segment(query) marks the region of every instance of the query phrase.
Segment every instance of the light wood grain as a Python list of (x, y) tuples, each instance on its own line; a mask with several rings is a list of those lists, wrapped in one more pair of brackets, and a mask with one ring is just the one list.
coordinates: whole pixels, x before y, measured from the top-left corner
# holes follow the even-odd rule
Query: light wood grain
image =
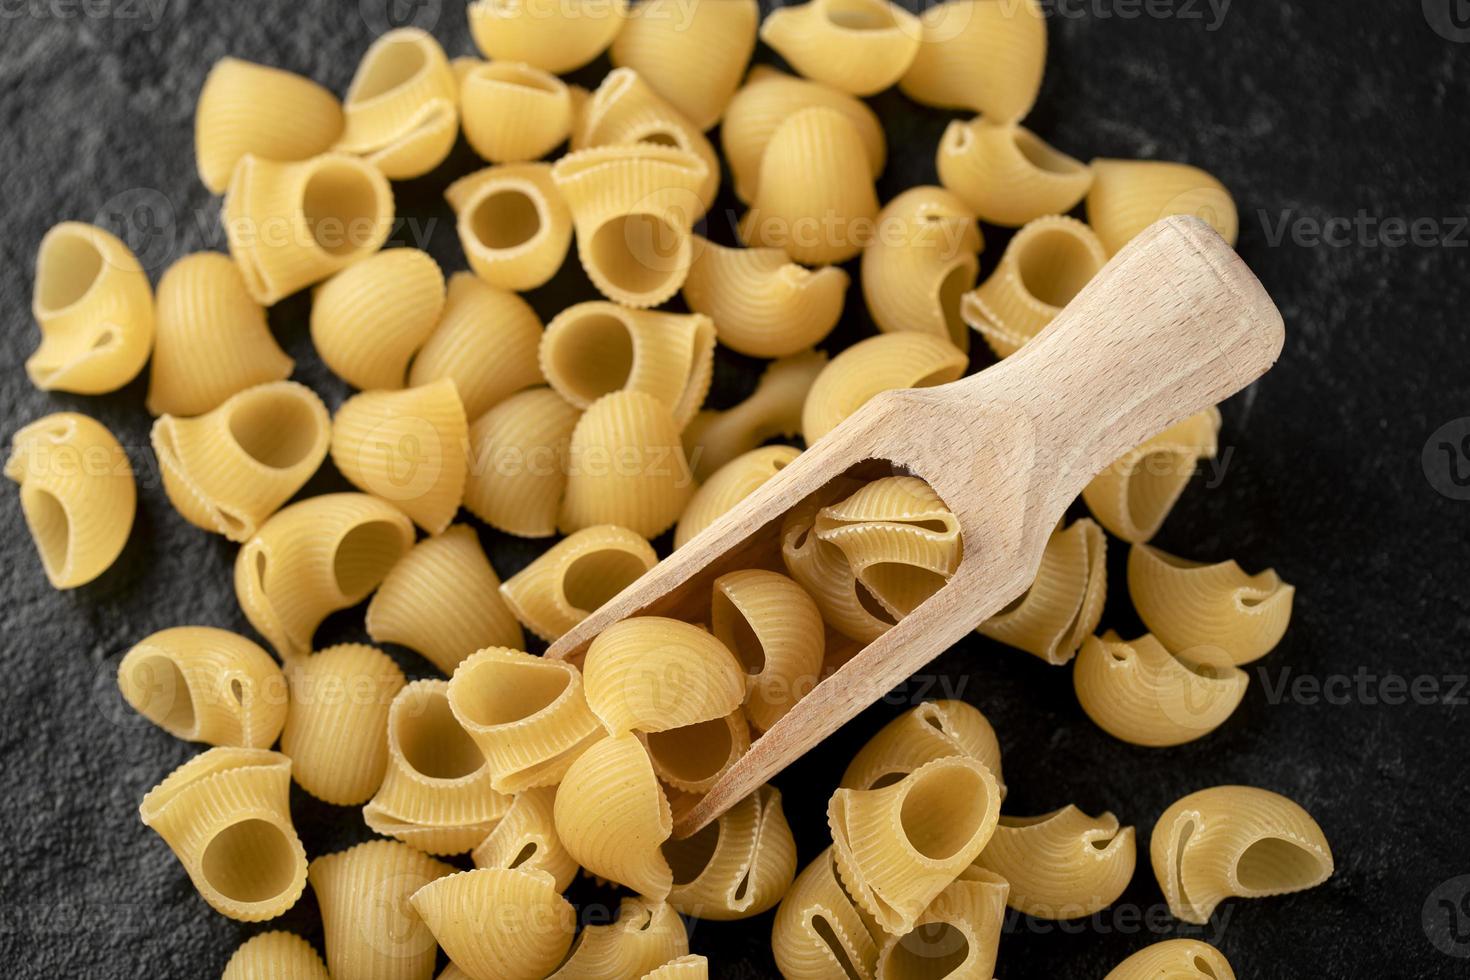
[(1085, 485), (1117, 457), (1175, 422), (1227, 397), (1262, 375), (1278, 357), (1285, 336), (1281, 317), (1257, 279), (1223, 240), (1196, 218), (1172, 217), (1152, 226), (1118, 254), (1047, 328), (1015, 355), (971, 377), (941, 387), (887, 392), (873, 399), (737, 506), (557, 641), (547, 655), (579, 661), (592, 637), (630, 614), (658, 614), (705, 622), (714, 577), (744, 567), (779, 567), (778, 525), (788, 509), (833, 478), (856, 468), (867, 475), (900, 470), (926, 479), (956, 515), (962, 528), (964, 560), (945, 587), (824, 680), (766, 733), (702, 800), (677, 817), (675, 833), (685, 837), (706, 824), (1022, 593), (1034, 579), (1048, 534)]

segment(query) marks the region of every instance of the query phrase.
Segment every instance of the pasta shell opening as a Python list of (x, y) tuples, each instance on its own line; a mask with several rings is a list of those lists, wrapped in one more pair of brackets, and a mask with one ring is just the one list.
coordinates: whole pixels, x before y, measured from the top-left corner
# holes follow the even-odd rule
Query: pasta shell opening
[(455, 718), (443, 689), (421, 689), (415, 697), (401, 698), (394, 706), (394, 716), (390, 721), (390, 738), (395, 738), (405, 761), (420, 775), (434, 780), (458, 780), (477, 772), (486, 764), (481, 751)]
[(593, 309), (580, 316), (566, 320), (560, 327), (561, 334), (557, 343), (551, 346), (547, 376), (556, 375), (575, 395), (589, 403), (604, 395), (620, 389), (626, 384), (633, 370), (635, 354), (634, 340), (625, 322), (618, 316)]
[[(387, 521), (369, 521), (352, 527), (340, 540), (333, 556), (333, 565), (335, 581), (342, 595), (356, 603), (381, 581), (391, 567), (405, 552), (404, 532), (402, 528)], [(261, 579), (264, 583), (264, 553), (260, 553)]]
[(1083, 240), (1063, 227), (1048, 227), (1039, 231), (1020, 252), (1017, 266), (1022, 286), (1035, 299), (1049, 306), (1060, 309), (1066, 306), (1100, 269), (1096, 256)]
[(421, 37), (416, 32), (385, 38), (374, 47), (346, 99), (352, 103), (364, 103), (384, 96), (412, 83), (429, 68), (429, 60)]
[(664, 780), (677, 787), (706, 783), (721, 774), (744, 749), (737, 741), (735, 724), (728, 718), (718, 718), (683, 727), (648, 734), (645, 743), (655, 769)]
[[(55, 315), (80, 302), (101, 278), (105, 259), (87, 231), (87, 226), (62, 226), (44, 237), (37, 261), (35, 299), (38, 315)], [(102, 333), (95, 342), (94, 347), (104, 347), (108, 333)]]
[(692, 250), (689, 232), (659, 215), (641, 212), (616, 215), (600, 225), (594, 232), (588, 245), (588, 260), (612, 288), (636, 298), (673, 292), (668, 285), (690, 266)]
[(889, 4), (880, 0), (828, 0), (823, 6), (823, 14), (834, 26), (844, 30), (860, 32), (898, 30), (906, 26), (906, 22), (901, 22)]
[(511, 251), (525, 248), (541, 234), (546, 218), (541, 195), (530, 187), (503, 186), (489, 188), (486, 193), (471, 205), (468, 220), (470, 230), (476, 240), (489, 251)]
[(308, 394), (291, 389), (276, 389), (261, 392), (259, 396), (242, 399), (228, 421), (230, 435), (245, 453), (262, 465), (274, 469), (288, 469), (301, 463), (318, 448), (320, 423), (319, 411), (308, 399)]
[(22, 487), (21, 494), (22, 509), (44, 568), (52, 581), (66, 580), (70, 565), (71, 521), (64, 505), (57, 496), (47, 490), (35, 487)]
[(215, 835), (205, 848), (201, 860), (202, 879), (222, 897), (232, 902), (253, 905), (271, 901), (290, 889), (296, 882), (298, 843), (277, 824), (260, 818), (251, 818), (231, 824)]
[(1251, 843), (1238, 857), (1235, 868), (1235, 876), (1240, 887), (1241, 897), (1264, 897), (1307, 889), (1324, 880), (1324, 864), (1320, 855), (1288, 839), (1277, 837), (1266, 837)]
[(845, 944), (827, 917), (819, 913), (812, 917), (811, 922), (812, 929), (831, 957), (841, 970), (846, 980), (864, 980), (866, 973), (860, 972), (848, 952)]
[(915, 775), (913, 786), (906, 792), (899, 814), (900, 824), (909, 843), (918, 853), (931, 860), (942, 861), (954, 856), (972, 841), (983, 818), (990, 809), (989, 789), (979, 771), (971, 768), (945, 766), (928, 768)]
[(643, 557), (623, 550), (606, 549), (587, 553), (577, 558), (568, 566), (561, 583), (565, 601), (579, 613), (589, 614), (599, 608), (643, 575), (646, 569)]
[(899, 939), (887, 950), (877, 975), (878, 980), (927, 980), (965, 974), (955, 974), (971, 956), (971, 938), (966, 929), (953, 922), (937, 921), (922, 924)]
[(472, 664), (455, 673), (457, 678), (464, 674), (461, 683), (456, 685), (455, 704), (460, 715), (472, 725), (487, 727), (511, 724), (524, 720), (548, 708), (565, 694), (571, 682), (571, 677), (565, 670), (538, 663), (487, 659)]
[(383, 197), (384, 187), (374, 182), (367, 171), (341, 158), (330, 157), (324, 159), (312, 170), (303, 188), (300, 207), (308, 228), (317, 246), (333, 257), (344, 258), (363, 252), (375, 250), (380, 242), (384, 223), (392, 221), (392, 201)]
[[(181, 669), (172, 657), (160, 654), (140, 658), (130, 672), (134, 678), (146, 678), (146, 688), (151, 694), (137, 707), (140, 712), (160, 727), (182, 738), (191, 738), (196, 726), (196, 714), (192, 692)], [(240, 682), (235, 680), (231, 692), (238, 698), (244, 695), (239, 688)]]
[(672, 871), (673, 883), (676, 888), (694, 882), (708, 868), (719, 847), (725, 821), (716, 819), (687, 838), (671, 838), (662, 845), (662, 851)]

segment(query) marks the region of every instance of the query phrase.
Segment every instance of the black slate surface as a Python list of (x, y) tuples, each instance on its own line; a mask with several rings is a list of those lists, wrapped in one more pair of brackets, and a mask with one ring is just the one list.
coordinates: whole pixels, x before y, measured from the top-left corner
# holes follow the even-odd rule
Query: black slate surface
[[(1221, 946), (1241, 977), (1465, 977), (1470, 961), (1466, 650), (1470, 634), (1470, 442), (1470, 346), (1465, 337), (1469, 31), (1457, 0), (1389, 4), (1198, 0), (1057, 0), (1049, 3), (1052, 49), (1043, 96), (1029, 124), (1072, 154), (1179, 159), (1209, 167), (1236, 193), (1243, 221), (1239, 248), (1279, 303), (1289, 327), (1285, 356), (1268, 378), (1226, 405), (1221, 458), (1197, 479), (1157, 542), (1199, 559), (1237, 558), (1250, 570), (1271, 565), (1298, 588), (1295, 621), (1280, 648), (1254, 666), (1245, 702), (1224, 728), (1194, 745), (1159, 752), (1120, 744), (1097, 731), (1076, 706), (1068, 672), (977, 638), (954, 649), (778, 778), (805, 862), (825, 844), (824, 803), (849, 755), (882, 723), (922, 697), (960, 696), (983, 708), (1001, 735), (1011, 813), (1035, 813), (1073, 801), (1091, 812), (1109, 808), (1139, 829), (1141, 868), (1117, 908), (1078, 923), (1009, 922), (998, 971), (1003, 978), (1100, 977), (1131, 951), (1166, 936), (1199, 935)], [(5, 0), (0, 3), (0, 303), (5, 435), (46, 412), (73, 408), (96, 416), (123, 439), (140, 480), (139, 516), (123, 559), (97, 582), (70, 593), (51, 591), (29, 546), (14, 492), (0, 493), (5, 560), (0, 561), (0, 819), (0, 974), (11, 977), (215, 977), (238, 942), (259, 930), (215, 916), (198, 898), (165, 846), (137, 821), (137, 801), (165, 773), (197, 751), (132, 716), (115, 692), (115, 664), (132, 642), (161, 627), (198, 622), (249, 632), (229, 586), (233, 545), (187, 526), (162, 497), (148, 444), (143, 379), (98, 399), (34, 391), (20, 369), (37, 336), (28, 312), (35, 247), (47, 227), (62, 219), (97, 220), (131, 236), (154, 278), (184, 253), (222, 246), (214, 201), (196, 180), (192, 154), (192, 106), (207, 66), (226, 53), (303, 72), (340, 92), (389, 11), (431, 28), (452, 55), (472, 50), (458, 2), (240, 3), (158, 0)], [(1292, 796), (1317, 816), (1336, 852), (1337, 874), (1316, 891), (1272, 900), (1228, 903), (1203, 930), (1169, 921), (1142, 851), (1155, 817), (1180, 794), (1225, 781), (1257, 784)], [(440, 172), (394, 188), (407, 221), (394, 240), (428, 248), (447, 270), (464, 267), (440, 190), (478, 164), (462, 143)], [(892, 158), (879, 195), (934, 180), (933, 150), (949, 115), (913, 105), (893, 91), (872, 100), (888, 125)], [(723, 977), (770, 977), (769, 914), (742, 924), (694, 923), (691, 940)], [(274, 309), (271, 320), (303, 380), (336, 405), (347, 390), (314, 359), (306, 331), (307, 302), (299, 296)], [(311, 855), (366, 837), (357, 812), (322, 805), (296, 791), (292, 807)], [(592, 293), (574, 263), (531, 298), (544, 317)], [(714, 402), (730, 403), (753, 384), (756, 362), (722, 355)], [(1125, 549), (1114, 544), (1106, 627), (1137, 631), (1119, 576)], [(538, 549), (480, 529), (498, 570), (513, 574)], [(320, 942), (319, 914), (310, 893), (277, 923)], [(360, 608), (330, 619), (318, 643), (363, 639)], [(1434, 703), (1391, 703), (1392, 677), (1436, 685)], [(845, 343), (872, 331), (856, 294), (838, 336)], [(1425, 219), (1417, 244), (1392, 241), (1394, 219)], [(710, 223), (713, 237), (730, 239), (734, 201), (726, 198)], [(305, 493), (342, 486), (329, 464)], [(611, 896), (578, 886), (592, 916)], [(429, 670), (413, 653), (392, 651), (415, 676)], [(985, 269), (999, 257), (1005, 235), (990, 233)], [(605, 62), (575, 76), (594, 85)]]

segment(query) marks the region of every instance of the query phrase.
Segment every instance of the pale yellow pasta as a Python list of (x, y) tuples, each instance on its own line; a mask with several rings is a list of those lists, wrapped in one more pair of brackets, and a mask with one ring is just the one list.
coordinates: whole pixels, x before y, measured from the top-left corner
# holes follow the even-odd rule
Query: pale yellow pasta
[(274, 744), (286, 719), (287, 691), (284, 675), (269, 654), (255, 643), (228, 631), (204, 626), (183, 626), (156, 631), (132, 647), (118, 666), (118, 685), (126, 701), (143, 716), (177, 738), (216, 745), (267, 748)]
[(708, 792), (725, 773), (749, 750), (751, 739), (749, 724), (744, 714), (737, 708), (726, 716), (641, 736), (656, 774), (665, 785), (684, 793), (697, 794)]
[(1039, 657), (1051, 665), (1062, 665), (1071, 659), (1098, 625), (1106, 598), (1106, 535), (1096, 523), (1085, 518), (1052, 533), (1045, 547), (1037, 575), (1025, 593), (977, 628), (979, 633)]
[(360, 603), (381, 581), (393, 564), (409, 550), (413, 541), (412, 523), (397, 508), (366, 494), (338, 493), (310, 498), (288, 506), (267, 520), (237, 553), (234, 574), (235, 594), (248, 620), (286, 661), (309, 653), (313, 634), (327, 614)]
[(771, 941), (775, 961), (784, 978), (795, 980), (872, 980), (879, 950), (870, 929), (838, 874), (833, 849), (829, 847), (803, 869), (782, 901), (775, 917)]
[(663, 303), (681, 288), (692, 259), (692, 224), (705, 208), (700, 194), (709, 177), (709, 166), (699, 156), (678, 148), (651, 143), (600, 145), (562, 157), (552, 168), (552, 176), (572, 214), (581, 264), (594, 285), (608, 298), (634, 308), (649, 308)]
[(156, 299), (154, 344), (146, 403), (149, 413), (194, 416), (213, 410), (234, 394), (259, 384), (283, 380), (292, 372), (293, 360), (284, 353), (271, 335), (263, 308), (252, 299), (235, 263), (221, 253), (206, 252), (189, 255), (170, 266), (159, 282)]
[(781, 794), (774, 786), (764, 785), (701, 830), (686, 838), (668, 840), (662, 850), (672, 869), (674, 884), (667, 901), (682, 913), (702, 919), (729, 920), (748, 918), (772, 909), (789, 890), (796, 874), (796, 846), (781, 804)]
[(388, 762), (388, 719), (394, 699), (405, 684), (404, 674), (384, 652), (363, 644), (340, 644), (289, 664), (286, 673), (290, 694), (290, 704), (281, 737), (281, 751), (292, 759), (294, 779), (311, 795), (336, 806), (357, 806), (367, 802), (382, 785)]
[(792, 446), (772, 445), (751, 450), (726, 463), (697, 489), (682, 513), (675, 530), (674, 548), (681, 547), (758, 488), (798, 456), (801, 451)]
[(3, 468), (6, 477), (18, 484), (22, 512), (48, 580), (55, 589), (71, 589), (90, 582), (108, 569), (122, 552), (131, 530), (136, 507), (136, 488), (131, 465), (116, 438), (100, 423), (80, 413), (64, 412), (45, 416), (19, 429), (13, 437), (10, 455)]
[(938, 895), (909, 932), (886, 937), (879, 952), (874, 980), (925, 980), (941, 977), (951, 980), (989, 980), (993, 977), (1000, 939), (1005, 920), (1008, 883), (997, 874), (971, 867)]
[(1139, 233), (1154, 222), (1173, 215), (1192, 215), (1209, 224), (1233, 247), (1237, 239), (1239, 222), (1235, 203), (1227, 188), (1206, 171), (1185, 164), (1162, 161), (1095, 159), (1090, 164), (1095, 177), (1086, 202), (1088, 219), (1109, 255), (1115, 254)]
[(827, 623), (842, 634), (862, 643), (870, 642), (883, 634), (895, 621), (883, 606), (858, 581), (844, 553), (835, 545), (821, 539), (813, 530), (819, 511), (834, 500), (850, 494), (860, 486), (856, 481), (839, 478), (797, 504), (784, 518), (781, 530), (783, 564), (789, 573), (814, 599)]
[(486, 648), (462, 662), (451, 677), (448, 698), (455, 717), (479, 747), (493, 771), (492, 786), (499, 793), (517, 793), (527, 789), (558, 784), (573, 761), (602, 735), (598, 720), (588, 707), (579, 670), (569, 663), (502, 648)]
[(446, 302), (444, 277), (436, 262), (425, 252), (411, 248), (395, 248), (378, 253), (333, 276), (314, 292), (309, 328), (316, 351), (333, 372), (358, 389), (403, 389), (412, 357), (430, 337), (438, 323)]
[(565, 74), (585, 65), (607, 49), (622, 27), (627, 15), (627, 0), (473, 0), (468, 9), (470, 30), (476, 46), (486, 58), (524, 62), (557, 74)]
[(839, 263), (858, 255), (871, 238), (879, 209), (873, 180), (865, 163), (861, 132), (840, 110), (820, 106), (801, 110), (782, 123), (771, 136), (761, 160), (759, 186), (751, 206), (739, 223), (740, 238), (751, 247), (781, 248), (795, 261), (809, 266)]
[(825, 506), (817, 515), (813, 530), (821, 540), (840, 549), (858, 581), (895, 620), (909, 613), (941, 588), (957, 568), (962, 554), (959, 522), (924, 480), (900, 475), (869, 482), (847, 498)]
[(1045, 66), (1047, 47), (1047, 28), (1040, 0), (948, 0), (925, 10), (919, 17), (923, 38), (912, 64), (898, 83), (904, 94), (918, 102), (943, 108), (970, 109), (1000, 123), (1025, 117), (1037, 98)]
[(1139, 616), (1164, 645), (1184, 656), (1219, 651), (1234, 665), (1247, 664), (1267, 654), (1279, 643), (1290, 621), (1295, 590), (1271, 569), (1250, 576), (1233, 560), (1208, 565), (1179, 558), (1140, 543), (1131, 547), (1128, 564), (1129, 592)]
[(563, 959), (571, 945), (576, 927), (576, 911), (555, 889), (554, 878), (544, 871), (483, 868), (453, 874), (430, 882), (411, 896), (411, 903), (450, 958), (474, 980), (540, 980)]
[(327, 153), (302, 162), (280, 163), (246, 155), (235, 168), (225, 197), (222, 219), (231, 256), (239, 267), (248, 291), (258, 303), (269, 305), (324, 279), (379, 250), (387, 239), (394, 220), (394, 198), (387, 179), (379, 169), (357, 157), (341, 153)]
[(580, 755), (567, 771), (555, 798), (554, 812), (556, 832), (576, 862), (591, 873), (633, 889), (649, 901), (662, 902), (672, 889), (672, 870), (659, 848), (672, 834), (672, 811), (641, 742), (631, 733), (603, 737)]
[(1151, 633), (1127, 642), (1111, 631), (1100, 638), (1089, 636), (1078, 656), (1073, 675), (1074, 688), (1083, 710), (1101, 729), (1128, 743), (1150, 746), (1174, 746), (1198, 739), (1223, 724), (1238, 706), (1248, 685), (1248, 675), (1232, 665), (1224, 651), (1213, 647), (1193, 647), (1172, 654)]
[(880, 332), (917, 331), (947, 339), (962, 351), (968, 350), (970, 332), (959, 314), (960, 298), (973, 287), (979, 270), (978, 255), (984, 244), (975, 216), (963, 201), (942, 187), (913, 187), (894, 198), (878, 215), (878, 233), (862, 253), (861, 280), (866, 304)]
[(447, 697), (447, 680), (419, 680), (399, 689), (390, 706), (387, 725), (387, 766), (381, 784), (362, 812), (368, 828), (434, 855), (466, 853), (482, 841), (511, 806), (511, 799), (491, 789), (492, 772), (479, 748), (454, 718)]
[(150, 437), (165, 492), (177, 511), (191, 524), (240, 542), (247, 539), (313, 476), (328, 453), (332, 423), (320, 398), (306, 386), (290, 381), (275, 381), (240, 391), (215, 409), (191, 419), (164, 415), (155, 422)]
[(1221, 419), (1219, 409), (1212, 407), (1179, 422), (1126, 453), (1104, 470), (1083, 489), (1082, 496), (1092, 514), (1103, 527), (1121, 539), (1134, 543), (1146, 542), (1156, 534), (1196, 470), (1200, 460), (1216, 456)]
[(685, 429), (683, 435), (684, 450), (697, 478), (708, 479), (729, 462), (774, 438), (790, 438), (800, 433), (803, 407), (809, 390), (828, 362), (824, 351), (807, 351), (773, 362), (763, 371), (755, 389), (745, 400), (728, 409), (700, 411)]
[(454, 381), (446, 378), (398, 391), (366, 391), (346, 400), (339, 408), (332, 422), (331, 457), (338, 470), (354, 485), (398, 507), (431, 535), (440, 533), (448, 526), (463, 499), (467, 477), (468, 424)]
[(1107, 257), (1098, 238), (1087, 225), (1068, 217), (1046, 216), (1026, 224), (1010, 241), (997, 267), (981, 285), (961, 299), (961, 315), (968, 324), (982, 335), (997, 357), (1004, 358), (1016, 352), (1050, 323), (1106, 263)]
[(810, 446), (879, 393), (893, 389), (935, 386), (959, 379), (968, 366), (968, 357), (944, 336), (906, 330), (867, 338), (844, 350), (828, 364), (811, 385), (802, 409), (802, 430), (806, 443)]
[(718, 639), (698, 626), (665, 617), (640, 616), (620, 621), (597, 635), (587, 650), (583, 667), (588, 705), (611, 734), (660, 732), (722, 718), (739, 709), (745, 694), (745, 676), (735, 655)]
[[(1080, 202), (1092, 183), (1092, 173), (1088, 166), (1050, 146), (1030, 130), (1016, 123), (994, 123), (983, 117), (966, 122), (955, 121), (946, 129), (937, 154), (937, 169), (942, 185), (960, 197), (981, 220), (1007, 227), (1019, 227), (1040, 217), (1067, 213)], [(997, 0), (984, 0), (999, 7)]]
[(458, 92), (455, 76), (439, 43), (427, 32), (412, 26), (389, 31), (375, 40), (363, 57), (343, 101), (345, 126), (335, 148), (365, 157), (391, 179), (400, 180), (420, 176), (435, 168), (448, 156), (458, 133)]
[(529, 304), (512, 292), (491, 286), (471, 273), (459, 272), (450, 277), (442, 316), (426, 342), (414, 357), (408, 375), (409, 386), (420, 386), (444, 377), (453, 380), (468, 419), (476, 419), (513, 393), (543, 382), (536, 355), (543, 331), (541, 321)]
[(521, 628), (500, 594), (500, 582), (471, 526), (456, 523), (440, 534), (420, 541), (391, 569), (371, 601), (366, 614), (366, 630), (374, 641), (398, 643), (416, 650), (447, 675), (472, 653), (489, 646), (520, 648), (524, 640)]
[(154, 299), (146, 273), (126, 244), (101, 228), (78, 222), (63, 222), (49, 229), (39, 247), (31, 310), (41, 333), (41, 342), (24, 363), (27, 374), (36, 388), (88, 394), (108, 393), (128, 383), (140, 372), (149, 355), (155, 332)]
[(370, 978), (374, 980), (430, 980), (438, 950), (435, 938), (409, 899), (426, 884), (456, 872), (455, 868), (397, 841), (374, 840), (311, 861), (310, 880), (323, 920), (327, 964), (333, 978)]
[(669, 962), (645, 974), (640, 980), (708, 980), (709, 970), (707, 958), (701, 955), (687, 954)]
[(294, 905), (306, 885), (307, 868), (305, 852), (292, 823), (288, 800), (292, 761), (280, 753), (254, 748), (216, 747), (203, 752), (174, 770), (143, 798), (139, 811), (143, 823), (155, 831), (175, 854), (203, 899), (220, 914), (239, 921), (263, 921), (278, 916)]
[(737, 197), (747, 205), (754, 201), (759, 188), (761, 167), (766, 148), (776, 130), (791, 116), (805, 108), (822, 106), (836, 110), (848, 118), (857, 129), (871, 176), (876, 179), (884, 169), (887, 154), (885, 133), (876, 115), (861, 100), (831, 87), (791, 76), (766, 65), (757, 65), (751, 70), (744, 85), (731, 100), (721, 126), (721, 140), (726, 160), (730, 167)]
[(566, 534), (599, 524), (617, 524), (651, 539), (673, 526), (694, 491), (694, 480), (680, 440), (679, 426), (664, 403), (642, 391), (622, 390), (602, 396), (584, 412), (572, 434), (569, 448), (567, 482), (557, 526)]
[(632, 68), (618, 68), (609, 73), (583, 106), (572, 142), (573, 149), (645, 142), (675, 147), (699, 158), (707, 168), (695, 192), (700, 203), (695, 213), (696, 220), (713, 204), (719, 186), (720, 164), (712, 145), (699, 129), (658, 93)]
[(534, 387), (512, 395), (475, 421), (469, 431), (469, 457), (463, 504), (466, 509), (495, 528), (522, 537), (545, 537), (555, 534), (562, 501), (568, 481), (566, 465), (571, 439), (581, 413), (550, 388)]
[(642, 898), (625, 897), (620, 900), (617, 919), (607, 924), (586, 926), (578, 936), (567, 960), (546, 980), (618, 980), (640, 978), (663, 964), (687, 954), (689, 939), (684, 925), (673, 905), (662, 902), (651, 902)]
[(1131, 955), (1106, 975), (1102, 980), (1236, 980), (1236, 976), (1223, 954), (1207, 943), (1193, 939), (1172, 939), (1153, 944)]
[(831, 796), (827, 816), (833, 837), (833, 853), (842, 880), (858, 904), (888, 933), (909, 932), (928, 906), (983, 850), (996, 827), (1000, 803), (999, 787), (986, 765), (967, 756), (952, 756), (929, 762), (889, 786), (865, 790), (840, 788)]
[(236, 164), (245, 154), (276, 161), (300, 161), (328, 151), (341, 135), (344, 125), (342, 107), (336, 96), (315, 82), (294, 73), (226, 56), (215, 63), (206, 77), (195, 108), (194, 131), (196, 164), (201, 180), (212, 194), (224, 193)]
[(1331, 849), (1319, 825), (1299, 804), (1277, 793), (1250, 786), (1224, 785), (1198, 791), (1176, 801), (1158, 818), (1149, 843), (1152, 867), (1173, 915), (1188, 923), (1205, 924), (1220, 902), (1230, 897), (1260, 898), (1310, 889), (1327, 880), (1335, 870)]
[(497, 61), (480, 63), (462, 75), (460, 94), (462, 120), (466, 139), (477, 154), (493, 163), (512, 163), (536, 160), (566, 140), (570, 132), (573, 107), (567, 85), (549, 72), (521, 62)]
[(849, 281), (848, 273), (832, 265), (812, 271), (791, 261), (781, 248), (729, 248), (696, 236), (693, 262), (683, 287), (683, 295), (690, 308), (713, 319), (719, 341), (733, 350), (753, 357), (776, 358), (793, 355), (825, 339), (841, 317)]
[(500, 586), (501, 595), (518, 620), (543, 640), (553, 642), (653, 567), (659, 559), (645, 538), (628, 529), (610, 525), (593, 525), (565, 537)]
[(549, 323), (540, 343), (540, 370), (552, 387), (574, 406), (585, 409), (604, 394), (622, 390), (643, 392), (665, 403), (682, 429), (704, 400), (712, 378), (715, 341), (715, 326), (707, 315), (629, 309), (605, 301), (579, 303), (563, 311)]
[(553, 811), (556, 789), (553, 785), (523, 790), (515, 794), (509, 807), (490, 832), (474, 848), (472, 855), (476, 867), (491, 867), (545, 871), (554, 877), (557, 891), (564, 891), (571, 883), (579, 868), (556, 834)]
[(1116, 901), (1131, 880), (1136, 862), (1135, 828), (1122, 826), (1110, 811), (1093, 818), (1074, 806), (1070, 805), (1037, 817), (1002, 817), (990, 841), (976, 861), (977, 866), (1000, 876), (1010, 884), (1009, 906), (1021, 912), (1040, 919), (1063, 920), (1092, 915)]
[(700, 130), (708, 130), (718, 122), (734, 94), (754, 50), (760, 13), (755, 0), (641, 0), (632, 10), (610, 49), (610, 59), (615, 66), (632, 68)]
[(843, 788), (866, 790), (889, 785), (932, 761), (953, 756), (963, 756), (977, 760), (991, 773), (1002, 797), (1006, 788), (1002, 778), (1000, 747), (993, 728), (977, 708), (959, 700), (941, 700), (922, 703), (890, 722), (866, 742), (845, 770), (841, 782)]
[(571, 213), (552, 179), (550, 163), (524, 163), (485, 168), (450, 184), (444, 194), (457, 215), (457, 233), (471, 269), (488, 284), (504, 290), (525, 290), (537, 288), (553, 277), (564, 261), (572, 241), (573, 225)]
[(325, 964), (310, 943), (294, 933), (273, 931), (256, 935), (239, 946), (226, 964), (221, 980), (330, 980)]
[(776, 7), (761, 24), (760, 39), (779, 54), (802, 75), (858, 96), (873, 95), (893, 85), (909, 70), (918, 51), (922, 33), (920, 22), (912, 13), (886, 0), (809, 0), (801, 5)]
[(710, 616), (712, 633), (738, 658), (745, 672), (746, 696), (744, 711), (756, 728), (767, 731), (783, 716), (820, 680), (825, 643), (824, 623), (817, 604), (798, 583), (779, 573), (766, 570), (747, 570), (728, 573), (715, 579)]

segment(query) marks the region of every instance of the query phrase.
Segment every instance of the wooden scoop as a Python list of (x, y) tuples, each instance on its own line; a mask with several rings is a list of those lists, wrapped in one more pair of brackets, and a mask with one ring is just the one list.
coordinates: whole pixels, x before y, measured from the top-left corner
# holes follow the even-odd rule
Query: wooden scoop
[(1034, 580), (1048, 537), (1067, 508), (1091, 479), (1118, 457), (1174, 423), (1233, 394), (1264, 373), (1275, 361), (1285, 340), (1282, 319), (1263, 287), (1229, 246), (1202, 222), (1184, 216), (1157, 222), (1111, 260), (1051, 324), (1015, 355), (975, 375), (939, 387), (889, 391), (872, 399), (738, 505), (554, 643), (547, 655), (579, 661), (591, 640), (614, 622), (640, 613), (707, 623), (713, 579), (727, 572), (750, 567), (779, 567), (779, 527), (786, 511), (837, 476), (876, 465), (882, 473), (897, 467), (928, 482), (955, 515), (961, 529), (963, 560), (945, 586), (820, 683), (762, 736), (705, 796), (675, 811), (675, 835), (684, 837), (698, 830), (1020, 595)]

